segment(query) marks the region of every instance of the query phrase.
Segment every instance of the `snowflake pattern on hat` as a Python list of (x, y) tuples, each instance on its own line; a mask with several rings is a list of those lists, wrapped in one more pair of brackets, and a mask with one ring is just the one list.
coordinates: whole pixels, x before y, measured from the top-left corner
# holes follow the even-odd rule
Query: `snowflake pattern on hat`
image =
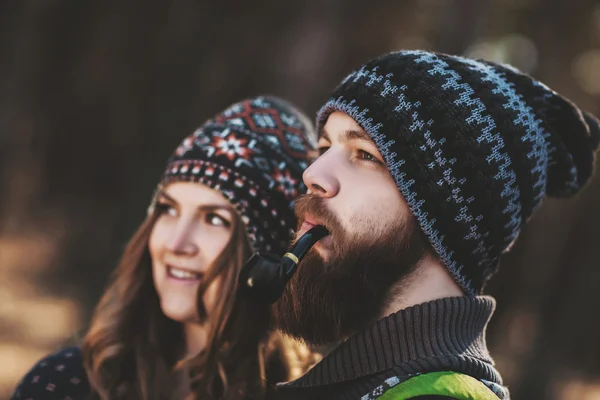
[(224, 130), (224, 133), (227, 132), (227, 136), (223, 137), (214, 136), (215, 139), (213, 145), (216, 150), (215, 153), (216, 156), (223, 155), (227, 156), (232, 161), (236, 158), (240, 157), (246, 159), (248, 159), (250, 155), (254, 153), (250, 146), (246, 146), (249, 140), (247, 139), (238, 138), (234, 133), (229, 130)]

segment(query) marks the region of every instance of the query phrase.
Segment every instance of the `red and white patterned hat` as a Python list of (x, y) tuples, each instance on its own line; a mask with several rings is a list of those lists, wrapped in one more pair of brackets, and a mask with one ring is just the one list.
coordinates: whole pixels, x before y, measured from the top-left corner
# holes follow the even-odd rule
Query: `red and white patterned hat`
[(236, 208), (245, 226), (254, 250), (280, 253), (286, 249), (297, 225), (293, 210), (293, 201), (306, 190), (301, 177), (315, 153), (317, 139), (313, 126), (305, 115), (288, 102), (271, 96), (253, 98), (234, 104), (208, 121), (183, 141), (170, 158), (160, 186), (176, 181), (191, 181), (201, 183), (221, 192)]

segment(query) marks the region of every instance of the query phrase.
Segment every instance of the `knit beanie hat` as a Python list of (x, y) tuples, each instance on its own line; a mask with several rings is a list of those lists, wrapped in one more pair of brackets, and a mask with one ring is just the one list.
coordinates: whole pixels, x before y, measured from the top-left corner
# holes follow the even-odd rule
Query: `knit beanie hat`
[(588, 180), (593, 172), (594, 152), (600, 142), (600, 130), (598, 120), (543, 84), (510, 66), (425, 51), (402, 51), (385, 55), (368, 62), (345, 78), (318, 113), (317, 122), (319, 132), (331, 113), (338, 110), (352, 117), (373, 139), (400, 191), (430, 243), (455, 280), (469, 296), (479, 293), (497, 268), (500, 255), (508, 249), (545, 196), (569, 196), (575, 194)]
[(236, 209), (245, 226), (253, 251), (270, 251), (280, 253), (286, 249), (297, 225), (293, 210), (293, 200), (305, 191), (302, 174), (309, 164), (316, 148), (316, 133), (308, 118), (288, 102), (274, 97), (257, 97), (236, 103), (208, 121), (193, 133), (184, 139), (169, 160), (161, 181), (159, 188), (169, 183), (180, 181), (198, 182), (221, 192)]

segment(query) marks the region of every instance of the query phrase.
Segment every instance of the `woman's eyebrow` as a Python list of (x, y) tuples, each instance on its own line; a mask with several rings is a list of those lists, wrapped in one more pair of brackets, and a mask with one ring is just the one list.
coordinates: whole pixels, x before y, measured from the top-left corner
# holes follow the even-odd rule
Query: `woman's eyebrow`
[(174, 203), (178, 203), (177, 202), (174, 198), (170, 196), (163, 190), (159, 191), (156, 197), (159, 198), (163, 198), (170, 202)]
[[(233, 215), (235, 212), (229, 205), (223, 204), (202, 204), (204, 205), (197, 206), (197, 210), (202, 212), (222, 210), (227, 212)], [(161, 190), (157, 195), (157, 198), (163, 198), (167, 201), (175, 204), (179, 204), (179, 202), (171, 196), (166, 193), (166, 192)]]
[(219, 210), (226, 211), (231, 214), (234, 212), (229, 205), (225, 205), (207, 204), (205, 205), (201, 205), (196, 208), (200, 211), (215, 211)]

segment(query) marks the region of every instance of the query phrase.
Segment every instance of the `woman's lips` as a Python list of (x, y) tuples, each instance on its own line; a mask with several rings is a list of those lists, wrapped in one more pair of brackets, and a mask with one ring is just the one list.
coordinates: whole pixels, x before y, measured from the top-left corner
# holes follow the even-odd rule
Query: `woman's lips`
[(187, 269), (181, 268), (176, 267), (171, 265), (167, 265), (167, 274), (168, 278), (178, 282), (184, 283), (191, 284), (199, 283), (203, 277), (203, 273), (198, 273)]

